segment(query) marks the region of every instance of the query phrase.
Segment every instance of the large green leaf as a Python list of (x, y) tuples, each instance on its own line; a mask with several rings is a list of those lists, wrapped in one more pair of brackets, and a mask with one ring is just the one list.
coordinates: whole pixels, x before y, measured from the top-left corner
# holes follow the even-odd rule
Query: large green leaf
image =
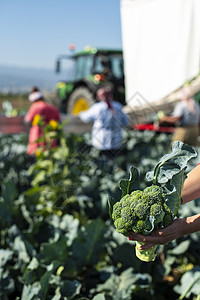
[(67, 297), (67, 299), (74, 299), (74, 297), (80, 293), (81, 285), (81, 283), (80, 282), (76, 280), (73, 281), (67, 280), (63, 281), (62, 282), (60, 288), (60, 292), (62, 296), (63, 297)]
[(48, 271), (41, 277), (40, 284), (41, 288), (40, 289), (39, 295), (39, 299), (46, 299), (46, 298), (48, 294), (49, 285), (49, 281), (51, 277), (52, 273), (52, 271)]
[(188, 250), (191, 243), (191, 241), (190, 240), (186, 240), (182, 242), (175, 247), (171, 250), (168, 250), (168, 253), (171, 254), (176, 255), (180, 255), (186, 253), (187, 249)]
[(150, 286), (152, 280), (150, 275), (148, 274), (135, 274), (133, 268), (127, 268), (127, 269), (123, 271), (120, 275), (113, 273), (103, 284), (99, 284), (96, 289), (97, 292), (107, 292), (108, 295), (112, 296), (112, 299), (121, 300), (129, 300), (133, 299), (132, 296), (132, 292), (133, 288), (139, 289), (141, 285), (144, 289), (145, 285), (146, 287)]
[(117, 263), (121, 263), (125, 268), (134, 266), (134, 269), (140, 270), (141, 264), (140, 259), (139, 261), (135, 255), (135, 254), (134, 250), (133, 252), (134, 242), (130, 243), (124, 241), (121, 245), (116, 245), (116, 246), (113, 250), (112, 259)]
[(0, 197), (0, 224), (5, 224), (6, 222), (11, 223), (12, 219), (12, 212), (10, 206), (9, 208), (3, 198), (1, 199)]
[(108, 198), (109, 214), (112, 219), (113, 206), (117, 201), (110, 196)]
[(23, 236), (22, 235), (20, 236), (15, 237), (13, 245), (13, 249), (18, 255), (18, 259), (23, 262), (28, 263), (30, 262), (30, 258), (34, 256), (35, 252), (35, 251), (32, 245), (29, 241), (25, 240)]
[(106, 300), (105, 296), (103, 295), (105, 294), (98, 294), (91, 300)]
[(69, 149), (67, 148), (63, 148), (61, 147), (57, 149), (56, 150), (53, 154), (53, 158), (57, 160), (66, 160), (69, 155)]
[(76, 238), (78, 230), (79, 222), (79, 220), (78, 219), (73, 217), (72, 215), (67, 214), (63, 216), (61, 221), (60, 224), (59, 223), (61, 229), (65, 232), (65, 236), (67, 239), (67, 245), (70, 246), (75, 238)]
[(7, 261), (11, 260), (13, 255), (13, 251), (12, 251), (8, 249), (0, 249), (0, 267), (3, 267), (7, 262)]
[(2, 192), (1, 190), (0, 205), (0, 217), (1, 221), (4, 225), (5, 222), (11, 222), (12, 218), (12, 213), (14, 208), (13, 203), (17, 195), (17, 191), (16, 186), (13, 182), (9, 181), (6, 182), (1, 185)]
[(181, 193), (184, 182), (186, 178), (186, 175), (183, 169), (180, 172), (174, 175), (170, 181), (163, 185), (163, 189), (165, 194), (165, 201), (167, 205), (173, 213), (175, 217), (181, 204), (182, 199), (181, 198)]
[(171, 153), (164, 155), (156, 165), (153, 172), (148, 172), (146, 176), (148, 181), (153, 181), (154, 184), (162, 184), (167, 182), (172, 179), (173, 176), (179, 173), (187, 168), (187, 164), (190, 159), (196, 157), (197, 155), (196, 151), (190, 146), (179, 141), (175, 141), (173, 144)]
[(166, 203), (171, 210), (175, 216), (181, 203), (181, 193), (184, 182), (186, 178), (186, 173), (185, 173), (187, 166), (188, 161), (193, 158), (197, 156), (196, 151), (190, 146), (179, 141), (173, 142), (173, 144), (171, 153), (163, 156), (157, 164), (152, 172), (148, 172), (146, 175), (147, 180), (151, 181), (155, 184), (161, 185), (163, 188), (166, 197), (165, 198)]
[(45, 180), (46, 176), (46, 172), (43, 170), (42, 170), (38, 172), (35, 176), (31, 183), (33, 187), (34, 186), (35, 186), (41, 183)]
[(7, 270), (4, 269), (0, 267), (0, 299), (10, 299), (6, 297), (6, 295), (11, 294), (14, 290), (14, 281), (10, 276)]
[(40, 283), (38, 282), (36, 282), (32, 285), (24, 285), (23, 288), (21, 298), (21, 300), (27, 300), (38, 299), (34, 297), (37, 296), (41, 288)]
[(179, 298), (181, 300), (187, 298), (189, 298), (191, 294), (195, 295), (199, 295), (200, 293), (200, 267), (195, 267), (190, 271), (186, 272), (182, 277), (180, 283), (180, 285), (176, 285), (174, 288), (175, 292), (176, 292), (181, 295)]
[(99, 219), (93, 221), (89, 221), (87, 225), (84, 227), (82, 229), (78, 234), (77, 238), (73, 241), (72, 245), (73, 257), (74, 258), (76, 262), (80, 267), (84, 265), (85, 266), (89, 264), (94, 264), (98, 262), (98, 256), (100, 252), (103, 248), (104, 242), (104, 231), (105, 225), (103, 221)]
[(17, 190), (15, 184), (13, 182), (9, 181), (5, 183), (2, 186), (2, 196), (6, 203), (7, 203), (7, 207), (8, 206), (12, 205), (13, 201), (14, 201), (17, 194)]
[(55, 260), (59, 259), (60, 262), (64, 262), (67, 260), (69, 252), (67, 244), (67, 239), (63, 236), (57, 241), (53, 243), (43, 243), (41, 246), (41, 255), (42, 261), (46, 263), (50, 263)]
[(120, 188), (122, 192), (122, 196), (120, 197), (126, 196), (124, 195), (129, 194), (135, 190), (138, 190), (139, 188), (139, 173), (138, 169), (133, 166), (131, 166), (129, 172), (130, 175), (128, 180), (126, 179), (122, 179), (119, 183), (119, 188)]
[[(53, 272), (53, 269), (49, 271), (47, 271), (41, 276), (40, 281), (39, 283), (36, 279), (36, 278), (39, 279), (36, 276), (35, 272), (31, 271), (34, 273), (32, 275), (30, 270), (29, 273), (29, 278), (30, 280), (31, 276), (34, 281), (29, 280), (30, 282), (29, 284), (25, 284), (23, 290), (22, 295), (22, 299), (27, 300), (32, 299), (36, 299), (35, 296), (37, 296), (37, 299), (46, 299), (47, 295), (48, 295), (49, 285), (49, 281)], [(27, 275), (25, 276), (27, 277)], [(26, 279), (27, 282), (27, 278)]]

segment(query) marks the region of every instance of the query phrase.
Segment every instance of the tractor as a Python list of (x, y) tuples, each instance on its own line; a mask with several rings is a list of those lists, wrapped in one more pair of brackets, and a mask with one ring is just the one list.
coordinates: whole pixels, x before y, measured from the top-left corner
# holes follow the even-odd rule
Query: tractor
[(61, 72), (61, 64), (64, 60), (68, 60), (67, 63), (68, 69), (66, 72), (71, 79), (60, 81), (56, 84), (56, 94), (59, 101), (60, 111), (67, 114), (78, 115), (81, 111), (88, 110), (90, 106), (96, 102), (96, 91), (101, 87), (106, 85), (111, 87), (113, 94), (113, 98), (123, 104), (125, 104), (125, 93), (124, 80), (123, 61), (122, 50), (111, 50), (90, 48), (83, 51), (75, 53), (74, 52), (70, 55), (62, 55), (57, 58), (56, 63), (56, 71), (57, 73)]

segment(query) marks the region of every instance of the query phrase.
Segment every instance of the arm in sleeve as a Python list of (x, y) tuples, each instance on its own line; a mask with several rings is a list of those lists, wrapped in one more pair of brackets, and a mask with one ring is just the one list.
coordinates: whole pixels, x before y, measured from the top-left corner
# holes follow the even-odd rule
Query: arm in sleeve
[(183, 107), (181, 101), (180, 103), (176, 103), (178, 104), (176, 105), (172, 114), (173, 117), (181, 117), (183, 113)]
[(121, 113), (121, 122), (122, 126), (126, 126), (130, 125), (130, 119), (127, 114), (125, 114), (122, 110)]
[(35, 114), (32, 108), (30, 107), (29, 111), (27, 113), (24, 118), (24, 122), (27, 123), (32, 123), (33, 119)]
[(94, 106), (96, 105), (92, 106), (89, 110), (85, 111), (82, 112), (78, 115), (81, 120), (86, 123), (88, 123), (94, 121), (96, 117), (97, 113), (96, 106)]
[(200, 164), (199, 164), (187, 174), (187, 177), (184, 183), (181, 196), (183, 200), (183, 204), (184, 204), (193, 200), (194, 199), (200, 198)]

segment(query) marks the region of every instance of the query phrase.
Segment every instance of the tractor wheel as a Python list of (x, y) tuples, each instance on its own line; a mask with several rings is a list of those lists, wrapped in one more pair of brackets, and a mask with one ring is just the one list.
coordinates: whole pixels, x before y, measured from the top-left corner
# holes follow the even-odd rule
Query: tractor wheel
[(76, 115), (80, 113), (82, 111), (88, 110), (90, 106), (96, 102), (90, 90), (86, 87), (80, 87), (76, 89), (72, 93), (69, 98), (67, 110), (67, 113), (74, 115)]

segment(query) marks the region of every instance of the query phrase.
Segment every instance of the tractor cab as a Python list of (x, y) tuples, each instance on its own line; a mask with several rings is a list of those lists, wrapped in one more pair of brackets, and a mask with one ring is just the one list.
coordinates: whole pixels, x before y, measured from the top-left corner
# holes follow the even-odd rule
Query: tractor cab
[(124, 103), (125, 99), (124, 84), (123, 59), (121, 50), (97, 50), (96, 48), (92, 48), (72, 55), (65, 55), (58, 57), (56, 64), (56, 71), (60, 73), (61, 67), (61, 63), (63, 60), (67, 60), (66, 79), (57, 83), (56, 89), (60, 104), (61, 111), (76, 115), (80, 112), (89, 108), (92, 104), (96, 102), (96, 92), (99, 87), (105, 85), (109, 85), (112, 89), (115, 100)]

